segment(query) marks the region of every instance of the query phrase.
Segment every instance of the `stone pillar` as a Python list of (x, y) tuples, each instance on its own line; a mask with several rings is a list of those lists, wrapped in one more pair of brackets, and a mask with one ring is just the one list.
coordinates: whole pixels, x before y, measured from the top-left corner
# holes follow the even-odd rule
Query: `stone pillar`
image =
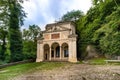
[(69, 53), (69, 59), (68, 57), (69, 61), (70, 61), (72, 57), (72, 43), (73, 42), (69, 41), (69, 51), (68, 49)]
[(76, 41), (75, 39), (72, 43), (73, 45), (72, 44), (73, 48), (73, 58), (74, 62), (77, 62), (77, 46)]
[(76, 38), (71, 38), (69, 42), (69, 57), (68, 61), (71, 62), (77, 62), (77, 54), (76, 56), (77, 52), (76, 42)]
[(60, 59), (62, 59), (62, 50), (60, 45)]
[(37, 44), (37, 55), (36, 62), (39, 62), (40, 56), (40, 47), (39, 49), (40, 45), (38, 41)]
[(43, 52), (44, 54), (44, 51), (42, 41), (38, 41), (37, 44), (37, 57), (36, 62), (39, 62), (43, 61), (44, 57)]
[(54, 47), (54, 60), (56, 56), (56, 51)]
[(61, 54), (62, 58), (64, 58), (63, 47), (61, 45)]
[(51, 46), (49, 52), (50, 56), (49, 54), (49, 60), (51, 60)]

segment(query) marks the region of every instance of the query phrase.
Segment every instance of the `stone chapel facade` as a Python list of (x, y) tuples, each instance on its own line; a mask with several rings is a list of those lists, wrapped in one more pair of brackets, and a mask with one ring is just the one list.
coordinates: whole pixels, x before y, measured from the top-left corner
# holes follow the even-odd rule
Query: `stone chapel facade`
[(75, 27), (73, 22), (56, 22), (58, 23), (47, 24), (44, 31), (43, 32), (43, 38), (39, 39), (38, 38), (37, 45), (37, 55), (36, 62), (47, 61), (62, 61), (77, 62), (77, 49), (76, 44), (77, 36), (75, 32)]

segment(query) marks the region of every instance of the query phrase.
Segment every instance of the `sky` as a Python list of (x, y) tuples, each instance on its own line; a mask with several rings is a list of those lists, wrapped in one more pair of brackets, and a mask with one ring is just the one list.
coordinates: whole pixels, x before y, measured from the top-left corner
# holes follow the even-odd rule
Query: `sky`
[(76, 10), (80, 10), (84, 12), (85, 13), (87, 12), (92, 5), (92, 4), (91, 0), (27, 0), (29, 1), (25, 1), (22, 5), (24, 7), (23, 11), (24, 10), (26, 14), (27, 12), (27, 17), (25, 19), (24, 24), (22, 28), (22, 29), (30, 27), (28, 26), (30, 25), (34, 25), (32, 24), (38, 25), (43, 31), (44, 29), (46, 24), (54, 23), (54, 22), (59, 20), (63, 15), (69, 11)]

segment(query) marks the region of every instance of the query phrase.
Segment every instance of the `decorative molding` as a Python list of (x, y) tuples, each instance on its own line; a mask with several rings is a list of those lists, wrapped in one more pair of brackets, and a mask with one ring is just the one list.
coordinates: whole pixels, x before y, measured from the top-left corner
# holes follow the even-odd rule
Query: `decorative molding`
[(36, 43), (40, 44), (43, 44), (43, 40), (40, 40)]
[(76, 34), (72, 34), (67, 37), (69, 38), (77, 38), (77, 35)]
[(58, 32), (67, 31), (71, 31), (71, 29), (68, 29), (64, 30), (58, 30), (48, 31), (44, 30), (46, 31), (43, 31), (43, 33), (47, 33)]
[(53, 39), (49, 40), (45, 40), (42, 42), (52, 42), (55, 41), (53, 42), (58, 41), (69, 41), (69, 39), (59, 39), (51, 40)]

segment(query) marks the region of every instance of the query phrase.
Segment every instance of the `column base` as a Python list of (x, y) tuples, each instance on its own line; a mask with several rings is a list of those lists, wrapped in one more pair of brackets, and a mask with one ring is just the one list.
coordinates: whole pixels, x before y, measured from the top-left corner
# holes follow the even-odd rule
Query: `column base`
[(71, 58), (67, 61), (75, 63), (77, 62), (77, 58)]
[(36, 62), (42, 62), (44, 60), (40, 59), (38, 59), (37, 57)]

